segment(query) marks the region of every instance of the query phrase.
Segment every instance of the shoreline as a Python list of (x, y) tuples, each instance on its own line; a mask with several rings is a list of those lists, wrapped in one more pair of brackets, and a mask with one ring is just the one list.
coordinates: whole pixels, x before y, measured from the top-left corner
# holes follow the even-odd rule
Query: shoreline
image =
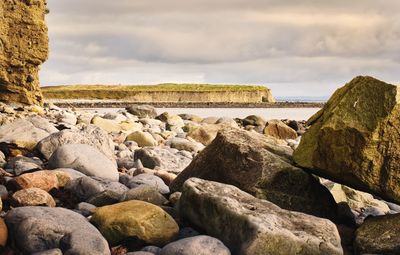
[(52, 103), (57, 106), (64, 108), (68, 107), (81, 108), (123, 108), (134, 105), (150, 105), (157, 108), (322, 108), (325, 103), (315, 102), (292, 102), (258, 103), (246, 103), (228, 102), (224, 103), (218, 102), (143, 102), (121, 101), (109, 101), (105, 100), (95, 101), (88, 100), (84, 101), (74, 101), (70, 100), (66, 101), (52, 100), (46, 100), (46, 103)]

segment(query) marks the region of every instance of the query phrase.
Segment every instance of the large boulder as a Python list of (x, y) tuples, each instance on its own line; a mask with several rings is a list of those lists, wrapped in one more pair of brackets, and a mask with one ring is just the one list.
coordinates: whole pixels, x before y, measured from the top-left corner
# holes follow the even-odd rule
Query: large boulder
[(88, 125), (79, 130), (64, 130), (53, 134), (47, 137), (42, 140), (37, 144), (37, 148), (43, 155), (48, 160), (54, 152), (59, 147), (66, 144), (85, 144), (90, 145), (96, 148), (109, 158), (114, 161), (114, 146), (112, 140), (108, 135), (107, 132), (93, 125)]
[(9, 230), (11, 240), (20, 251), (24, 254), (31, 254), (56, 248), (60, 248), (64, 254), (89, 255), (109, 255), (110, 253), (107, 242), (97, 229), (87, 221), (84, 217), (79, 214), (67, 209), (61, 208), (33, 207), (22, 207), (13, 209), (7, 213), (5, 220)]
[(206, 233), (219, 239), (235, 254), (246, 255), (283, 254), (322, 254), (343, 254), (340, 238), (335, 225), (328, 220), (301, 213), (284, 210), (265, 200), (258, 199), (230, 185), (207, 181), (191, 177), (184, 185), (180, 202), (180, 213), (183, 218), (206, 231)]
[(173, 218), (162, 209), (160, 207), (141, 201), (132, 200), (132, 201), (123, 202), (116, 204), (99, 208), (95, 212), (90, 220), (101, 232), (111, 245), (115, 245), (129, 237), (137, 238), (149, 244), (164, 245), (174, 239), (178, 235), (179, 228)]
[(94, 147), (84, 144), (67, 144), (60, 147), (54, 152), (49, 160), (48, 166), (52, 169), (61, 168), (71, 168), (83, 173), (89, 176), (93, 176), (105, 178), (112, 180), (118, 181), (119, 177), (117, 166), (108, 158)]
[(0, 36), (1, 40), (0, 55), (0, 101), (9, 102), (14, 102), (26, 104), (42, 104), (43, 98), (40, 90), (39, 77), (39, 66), (48, 58), (48, 31), (45, 22), (46, 4), (46, 0), (38, 0), (34, 1), (0, 1), (0, 8), (1, 17), (0, 22)]
[(393, 215), (387, 215), (383, 216), (371, 217), (367, 218), (366, 220), (356, 232), (356, 237), (354, 243), (354, 247), (356, 251), (356, 254), (400, 254), (400, 214)]
[[(50, 135), (52, 133), (59, 131), (47, 120), (38, 116), (34, 116), (16, 120), (11, 123), (0, 126), (0, 142), (13, 143), (23, 148), (32, 149), (36, 146), (36, 144), (44, 138)], [(1, 82), (0, 87), (1, 89)]]
[(314, 177), (300, 169), (290, 164), (290, 157), (291, 149), (287, 147), (282, 147), (275, 144), (274, 140), (257, 133), (236, 129), (226, 129), (218, 133), (214, 141), (195, 157), (191, 164), (174, 180), (170, 186), (172, 192), (179, 191), (185, 181), (191, 177), (196, 177), (233, 185), (259, 198), (267, 199), (285, 209), (298, 211), (333, 219), (336, 214), (336, 204), (330, 192)]
[(370, 77), (357, 77), (334, 93), (323, 109), (310, 118), (307, 123), (311, 126), (301, 139), (301, 143), (294, 153), (294, 159), (297, 164), (316, 174), (357, 189), (377, 194), (388, 200), (400, 202), (400, 134), (399, 130), (400, 122), (400, 97), (398, 86), (388, 84)]

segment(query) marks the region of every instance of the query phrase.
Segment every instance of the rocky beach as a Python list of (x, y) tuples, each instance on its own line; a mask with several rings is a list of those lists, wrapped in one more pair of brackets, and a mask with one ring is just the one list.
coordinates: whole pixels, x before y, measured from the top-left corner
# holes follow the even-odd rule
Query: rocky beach
[[(74, 109), (64, 109), (48, 103), (44, 107), (0, 104), (0, 162), (2, 214), (0, 232), (2, 252), (6, 254), (153, 254), (161, 255), (205, 254), (396, 254), (400, 252), (397, 229), (400, 209), (398, 192), (397, 135), (395, 122), (398, 118), (398, 87), (381, 82), (370, 77), (357, 77), (334, 94), (325, 107), (308, 121), (278, 120), (265, 120), (255, 115), (240, 119), (211, 117), (205, 118), (187, 114), (176, 115), (157, 112), (152, 106), (144, 105), (131, 106), (117, 112), (100, 114)], [(367, 92), (372, 89), (378, 93), (379, 98)]]
[[(199, 116), (187, 113), (177, 114), (137, 103), (141, 100), (181, 107), (202, 105), (232, 107), (259, 105), (279, 107), (266, 87), (167, 84), (154, 86), (154, 93), (148, 93), (149, 87), (140, 87), (97, 86), (97, 91), (87, 87), (53, 87), (46, 91), (57, 99), (76, 100), (84, 105), (45, 103), (39, 81), (39, 67), (48, 57), (48, 37), (45, 15), (49, 13), (46, 0), (21, 0), (0, 2), (0, 253), (7, 255), (274, 255), (335, 255), (400, 254), (400, 86), (389, 84), (369, 76), (358, 76), (337, 90), (326, 104), (312, 106), (322, 108), (308, 120), (280, 119), (266, 119), (254, 113), (245, 117)], [(99, 112), (74, 108), (78, 106), (89, 107), (100, 94), (100, 100), (112, 100), (104, 107), (126, 107), (120, 110)], [(113, 91), (129, 102), (113, 101)], [(91, 46), (91, 54), (102, 49)], [(294, 107), (311, 107), (300, 103)], [(178, 88), (187, 88), (185, 94)]]

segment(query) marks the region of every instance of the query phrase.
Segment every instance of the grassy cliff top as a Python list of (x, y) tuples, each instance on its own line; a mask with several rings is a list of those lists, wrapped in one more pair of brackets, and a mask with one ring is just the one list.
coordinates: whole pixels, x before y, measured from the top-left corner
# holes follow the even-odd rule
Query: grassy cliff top
[(50, 93), (54, 92), (56, 93), (72, 91), (92, 91), (94, 90), (99, 91), (103, 90), (104, 91), (127, 91), (146, 92), (150, 92), (154, 91), (159, 92), (207, 92), (230, 91), (264, 91), (269, 90), (268, 88), (263, 86), (247, 85), (233, 85), (211, 84), (181, 84), (165, 83), (167, 84), (149, 85), (75, 85), (53, 86), (42, 87), (43, 93)]

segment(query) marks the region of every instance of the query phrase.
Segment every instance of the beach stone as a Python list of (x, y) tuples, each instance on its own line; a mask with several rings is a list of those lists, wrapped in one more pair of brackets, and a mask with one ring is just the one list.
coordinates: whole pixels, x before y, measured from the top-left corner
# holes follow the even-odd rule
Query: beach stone
[(131, 188), (135, 188), (139, 186), (144, 185), (150, 186), (155, 188), (162, 194), (168, 194), (170, 191), (169, 187), (167, 186), (161, 178), (150, 174), (140, 174), (135, 176), (131, 177), (124, 183), (127, 187)]
[(156, 109), (153, 107), (149, 105), (135, 105), (127, 107), (126, 106), (126, 110), (130, 113), (141, 118), (155, 118), (157, 115)]
[(98, 177), (107, 178), (111, 180), (118, 180), (119, 177), (117, 168), (115, 164), (108, 158), (94, 147), (84, 144), (65, 144), (57, 149), (52, 155), (48, 162), (48, 166), (53, 169), (60, 168), (71, 168), (83, 173), (89, 176), (94, 176)]
[(354, 243), (354, 247), (357, 254), (400, 254), (400, 214), (393, 215), (389, 215), (374, 217), (370, 217), (357, 229), (356, 233), (356, 237)]
[(89, 198), (86, 202), (98, 207), (115, 204), (121, 201), (121, 195), (117, 193), (110, 190), (106, 190)]
[(37, 148), (46, 159), (50, 159), (51, 155), (60, 147), (67, 144), (86, 144), (92, 146), (96, 148), (110, 159), (110, 160), (115, 161), (114, 156), (114, 145), (111, 139), (108, 135), (107, 132), (93, 125), (89, 125), (77, 130), (64, 130), (53, 134), (40, 141), (37, 146)]
[(43, 190), (38, 188), (29, 188), (27, 189), (19, 190), (12, 195), (12, 199), (15, 205), (18, 206), (43, 206), (53, 207), (57, 206), (53, 198), (50, 194)]
[(7, 243), (8, 237), (8, 229), (6, 224), (3, 218), (0, 218), (0, 247), (5, 247)]
[(34, 116), (16, 120), (8, 124), (2, 125), (0, 127), (0, 142), (12, 143), (15, 144), (19, 147), (24, 148), (31, 150), (34, 148), (39, 141), (53, 133), (58, 131), (49, 121), (43, 118), (38, 116)]
[(169, 112), (164, 112), (156, 117), (156, 119), (160, 120), (165, 123), (170, 127), (181, 128), (185, 126), (185, 124), (183, 120), (180, 116), (168, 113)]
[(71, 168), (58, 168), (51, 171), (53, 171), (62, 172), (68, 175), (72, 181), (73, 180), (81, 177), (87, 176), (86, 175), (82, 173)]
[(45, 251), (38, 252), (31, 255), (63, 255), (62, 251), (60, 249), (56, 248), (57, 249), (52, 249)]
[(158, 252), (162, 251), (160, 250), (162, 249), (156, 246), (147, 246), (143, 248), (142, 247), (141, 251), (148, 252), (149, 252), (153, 254), (157, 254), (158, 255)]
[(199, 126), (186, 126), (187, 130), (187, 137), (189, 137), (195, 140), (196, 141), (201, 143), (206, 146), (210, 144), (215, 138), (220, 130), (231, 127), (236, 128), (234, 127), (238, 127), (238, 125), (228, 125), (224, 123), (222, 124), (211, 124)]
[(76, 125), (77, 123), (77, 117), (74, 113), (66, 112), (65, 111), (60, 113), (57, 116), (57, 121), (61, 123), (65, 123), (71, 125)]
[(154, 253), (143, 251), (137, 251), (135, 252), (130, 252), (125, 255), (154, 255)]
[[(284, 210), (270, 202), (258, 199), (244, 192), (233, 186), (199, 179), (191, 178), (185, 182), (180, 202), (181, 216), (196, 226), (201, 228), (208, 234), (219, 239), (232, 251), (236, 254), (255, 255), (274, 254), (278, 255), (295, 254), (343, 254), (340, 237), (335, 225), (328, 220), (296, 212)], [(241, 231), (237, 231), (239, 225)]]
[(23, 156), (18, 156), (9, 159), (5, 167), (7, 169), (12, 169), (15, 175), (20, 175), (26, 172), (37, 170), (41, 170), (42, 169), (43, 163), (40, 159), (36, 158), (31, 158)]
[(210, 117), (203, 118), (203, 120), (201, 122), (205, 124), (214, 124), (221, 118), (212, 116)]
[(126, 192), (124, 196), (124, 201), (137, 200), (144, 201), (159, 206), (164, 205), (169, 202), (168, 201), (165, 197), (161, 195), (157, 188), (151, 186), (145, 185), (141, 185)]
[(157, 167), (166, 171), (174, 173), (180, 173), (183, 169), (189, 165), (192, 160), (191, 155), (188, 155), (178, 152), (175, 153), (168, 149), (155, 147), (156, 148), (142, 148), (134, 151), (134, 161), (140, 160), (142, 162), (143, 166), (148, 168), (153, 169)]
[[(6, 187), (4, 185), (0, 185), (0, 197), (3, 201), (4, 200), (8, 198), (8, 191)], [(1, 212), (1, 207), (0, 210)], [(1, 201), (0, 203), (1, 205)]]
[(279, 120), (268, 120), (264, 129), (264, 134), (267, 135), (280, 139), (286, 140), (287, 139), (296, 139), (297, 137), (297, 132), (293, 129), (286, 125), (286, 124)]
[(114, 192), (120, 200), (129, 189), (125, 186), (117, 181), (113, 181), (109, 179), (96, 177), (89, 177), (87, 176), (79, 178), (75, 179), (68, 183), (65, 189), (72, 193), (74, 195), (81, 201), (86, 201), (93, 197), (94, 197), (106, 191)]
[(58, 189), (64, 187), (71, 179), (70, 175), (64, 172), (60, 171), (56, 171), (42, 170), (44, 171), (39, 171), (31, 173), (26, 173), (14, 178), (14, 181), (19, 189), (39, 188), (47, 192), (51, 191), (53, 189)]
[(183, 150), (191, 152), (197, 152), (203, 149), (204, 149), (204, 145), (200, 143), (190, 141), (184, 138), (175, 137), (171, 139), (168, 144), (173, 148), (180, 150)]
[(7, 223), (12, 241), (21, 252), (25, 254), (30, 254), (45, 251), (56, 248), (62, 249), (63, 254), (92, 255), (110, 255), (110, 251), (108, 247), (108, 243), (95, 227), (90, 224), (83, 216), (70, 210), (62, 208), (34, 207), (21, 207), (10, 210), (5, 217), (5, 222)]
[(130, 134), (126, 137), (126, 141), (133, 141), (137, 143), (140, 147), (143, 147), (150, 146), (148, 147), (157, 146), (158, 143), (157, 142), (150, 133), (145, 132), (141, 131), (136, 131)]
[(264, 128), (266, 124), (266, 122), (262, 117), (255, 115), (250, 115), (243, 119), (242, 122), (243, 126), (249, 126), (247, 125), (254, 126)]
[(400, 202), (400, 179), (398, 175), (400, 168), (400, 133), (398, 132), (400, 107), (399, 87), (385, 83), (371, 77), (360, 77), (355, 78), (350, 82), (336, 91), (322, 109), (308, 120), (307, 124), (312, 125), (303, 136), (300, 144), (294, 154), (294, 160), (300, 166), (306, 168), (311, 172), (325, 178), (331, 179), (350, 187), (370, 193), (374, 193), (387, 200)]
[(344, 185), (336, 184), (336, 182), (330, 190), (334, 198), (337, 203), (344, 202), (348, 204), (351, 209), (358, 210), (363, 209), (369, 207), (374, 207), (378, 208), (384, 212), (384, 213), (388, 213), (390, 210), (389, 206), (384, 202), (374, 198), (372, 195), (364, 192), (358, 191)]
[(203, 118), (193, 114), (179, 114), (179, 115), (183, 120), (187, 120), (198, 123), (202, 122)]
[(157, 255), (191, 255), (195, 254), (200, 255), (216, 255), (214, 254), (223, 255), (229, 255), (231, 254), (228, 248), (219, 240), (215, 238), (209, 236), (201, 235), (202, 236), (197, 236), (183, 239), (170, 243), (164, 247), (162, 249)]
[(129, 237), (135, 237), (149, 244), (164, 245), (174, 239), (178, 232), (179, 228), (175, 221), (163, 210), (159, 207), (142, 201), (129, 201), (103, 207), (97, 209), (90, 220), (101, 232), (112, 246)]
[(77, 204), (75, 208), (81, 214), (86, 217), (92, 215), (97, 207), (92, 204), (84, 202), (81, 202)]
[(118, 132), (122, 131), (122, 127), (120, 126), (118, 122), (112, 120), (106, 119), (104, 119), (99, 116), (94, 116), (91, 121), (91, 125), (92, 124), (110, 133), (113, 132)]
[(177, 176), (176, 174), (168, 172), (164, 170), (158, 170), (154, 172), (154, 175), (161, 178), (167, 186), (169, 186)]
[(318, 179), (291, 164), (291, 147), (277, 145), (273, 139), (257, 133), (238, 129), (225, 129), (219, 132), (215, 140), (194, 158), (192, 162), (170, 185), (171, 192), (180, 191), (184, 182), (191, 177), (196, 177), (233, 185), (259, 198), (266, 199), (276, 204), (284, 209), (302, 212), (324, 218), (335, 219), (336, 215), (336, 204), (329, 190), (321, 184)]

